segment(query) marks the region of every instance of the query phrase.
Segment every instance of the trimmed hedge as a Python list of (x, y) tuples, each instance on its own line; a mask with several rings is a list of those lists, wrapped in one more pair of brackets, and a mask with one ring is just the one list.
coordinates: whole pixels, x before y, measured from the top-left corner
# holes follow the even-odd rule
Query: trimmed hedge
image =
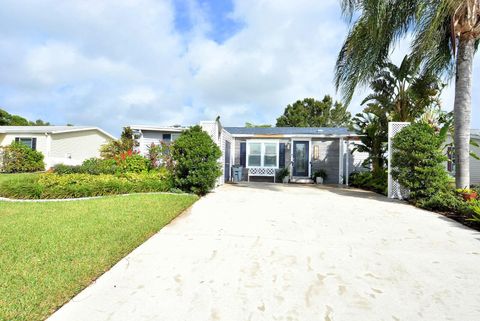
[(51, 173), (27, 176), (14, 177), (4, 180), (0, 185), (0, 196), (9, 198), (22, 199), (35, 199), (74, 198), (98, 196), (133, 193), (148, 192), (166, 192), (172, 189), (172, 180), (168, 172), (163, 170), (144, 173), (128, 173), (121, 175), (99, 174), (100, 175), (80, 174), (69, 174), (59, 175)]

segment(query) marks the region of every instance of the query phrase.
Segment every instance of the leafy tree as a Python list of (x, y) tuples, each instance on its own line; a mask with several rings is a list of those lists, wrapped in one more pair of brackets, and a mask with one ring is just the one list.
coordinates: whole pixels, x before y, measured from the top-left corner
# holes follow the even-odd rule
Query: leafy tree
[(363, 100), (362, 104), (368, 103), (375, 103), (383, 108), (391, 121), (412, 122), (425, 113), (426, 109), (431, 109), (433, 106), (440, 107), (440, 100), (439, 96), (443, 85), (437, 77), (428, 72), (421, 74), (417, 65), (414, 64), (412, 58), (405, 56), (399, 67), (389, 61), (382, 65), (376, 73), (370, 85), (373, 93), (369, 95)]
[(2, 109), (0, 109), (0, 126), (43, 126), (50, 125), (50, 123), (46, 122), (43, 121), (39, 119), (34, 122), (28, 120), (22, 117), (17, 115), (13, 115)]
[(438, 132), (428, 124), (419, 122), (410, 125), (402, 129), (393, 139), (394, 152), (392, 156), (392, 177), (397, 180), (401, 185), (409, 190), (409, 197), (415, 201), (428, 198), (440, 191), (444, 191), (448, 185), (448, 175), (445, 169), (444, 163), (447, 159), (442, 150), (445, 141), (446, 129)]
[(415, 63), (421, 64), (424, 70), (448, 76), (455, 75), (455, 101), (454, 105), (456, 162), (457, 166), (456, 177), (456, 184), (459, 189), (469, 186), (469, 153), (473, 59), (480, 37), (480, 0), (440, 0), (436, 1), (416, 0), (341, 0), (343, 12), (351, 23), (352, 27), (337, 57), (335, 80), (337, 88), (341, 88), (345, 101), (350, 101), (357, 85), (367, 85), (376, 74), (379, 65), (387, 60), (393, 46), (403, 37), (413, 34), (412, 51), (412, 58)]
[(174, 164), (173, 174), (175, 186), (187, 192), (192, 192), (201, 195), (205, 194), (215, 187), (216, 180), (222, 173), (218, 160), (221, 155), (221, 150), (213, 141), (210, 136), (197, 125), (183, 132), (180, 136), (171, 146), (171, 153)]
[(289, 104), (285, 109), (284, 114), (277, 119), (276, 127), (325, 127), (348, 126), (350, 125), (351, 115), (347, 110), (346, 106), (339, 102), (334, 102), (330, 96), (326, 95), (321, 102), (312, 98), (306, 98), (301, 101), (299, 100), (292, 104)]
[(134, 134), (133, 130), (129, 127), (124, 127), (119, 140), (113, 140), (101, 146), (100, 152), (102, 158), (107, 159), (112, 159), (121, 154), (131, 152), (140, 144), (134, 139)]
[(272, 127), (272, 125), (266, 124), (259, 124), (259, 125), (248, 122), (246, 122), (245, 125), (246, 128), (268, 128)]

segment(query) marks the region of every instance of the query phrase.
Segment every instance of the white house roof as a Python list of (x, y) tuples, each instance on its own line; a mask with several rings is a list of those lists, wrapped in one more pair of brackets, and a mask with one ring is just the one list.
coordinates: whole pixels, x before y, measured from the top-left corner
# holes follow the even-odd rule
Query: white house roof
[(350, 131), (346, 128), (340, 127), (275, 127), (224, 127), (225, 130), (234, 136), (244, 136), (267, 135), (295, 136), (330, 137), (336, 137), (359, 136), (354, 132)]
[(81, 131), (96, 130), (100, 132), (113, 139), (115, 139), (115, 137), (107, 132), (98, 127), (86, 126), (0, 126), (0, 133), (5, 134), (56, 134)]
[(180, 125), (170, 126), (162, 126), (142, 125), (131, 125), (127, 127), (129, 127), (133, 130), (146, 130), (151, 131), (170, 132), (181, 132), (187, 129), (188, 129), (188, 127), (178, 126)]

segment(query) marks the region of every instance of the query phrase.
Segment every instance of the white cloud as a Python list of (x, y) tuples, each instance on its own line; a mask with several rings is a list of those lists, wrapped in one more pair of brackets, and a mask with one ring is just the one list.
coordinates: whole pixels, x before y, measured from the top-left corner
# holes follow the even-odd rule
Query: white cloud
[[(96, 125), (118, 134), (122, 126), (134, 123), (157, 124), (191, 124), (220, 115), (225, 125), (241, 125), (246, 121), (273, 124), (288, 103), (308, 96), (321, 98), (326, 94), (334, 95), (333, 80), (333, 69), (337, 53), (348, 29), (340, 17), (338, 0), (319, 1), (315, 0), (282, 1), (276, 0), (235, 0), (234, 11), (227, 16), (242, 25), (241, 29), (220, 44), (209, 37), (214, 29), (204, 6), (193, 0), (185, 0), (187, 13), (193, 25), (193, 29), (181, 32), (176, 29), (173, 2), (150, 0), (73, 1), (33, 0), (29, 1), (3, 0), (0, 15), (0, 106), (33, 119), (40, 118), (59, 124), (67, 123)], [(352, 113), (361, 110), (357, 102), (351, 105)], [(450, 100), (452, 96), (450, 88), (444, 96)], [(476, 90), (480, 81), (476, 79)]]

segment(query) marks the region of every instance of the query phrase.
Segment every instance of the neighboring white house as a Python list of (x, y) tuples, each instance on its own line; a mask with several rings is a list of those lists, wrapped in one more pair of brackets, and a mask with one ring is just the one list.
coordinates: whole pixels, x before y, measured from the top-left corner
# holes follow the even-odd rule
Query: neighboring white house
[(6, 146), (15, 141), (23, 143), (35, 150), (39, 151), (44, 155), (44, 159), (47, 169), (57, 164), (78, 165), (87, 159), (100, 156), (100, 147), (104, 144), (116, 138), (98, 127), (84, 126), (0, 126), (0, 146)]
[[(470, 184), (475, 185), (480, 184), (480, 161), (473, 157), (470, 157)], [(448, 172), (453, 176), (455, 176), (455, 167), (454, 158), (455, 158), (453, 145), (452, 143), (453, 141), (451, 137), (448, 137), (447, 140), (448, 147), (447, 148), (447, 156), (449, 160), (446, 165)], [(472, 129), (470, 133), (471, 135), (471, 140), (475, 142), (480, 146), (480, 130), (476, 129)], [(480, 148), (473, 145), (470, 145), (471, 152), (479, 156), (480, 156)]]
[(169, 126), (156, 126), (134, 125), (129, 126), (132, 130), (135, 138), (139, 144), (136, 149), (141, 154), (146, 156), (148, 153), (148, 148), (153, 144), (157, 145), (161, 142), (169, 143), (173, 141), (180, 135), (183, 130), (187, 129), (187, 127), (183, 127), (179, 125)]

